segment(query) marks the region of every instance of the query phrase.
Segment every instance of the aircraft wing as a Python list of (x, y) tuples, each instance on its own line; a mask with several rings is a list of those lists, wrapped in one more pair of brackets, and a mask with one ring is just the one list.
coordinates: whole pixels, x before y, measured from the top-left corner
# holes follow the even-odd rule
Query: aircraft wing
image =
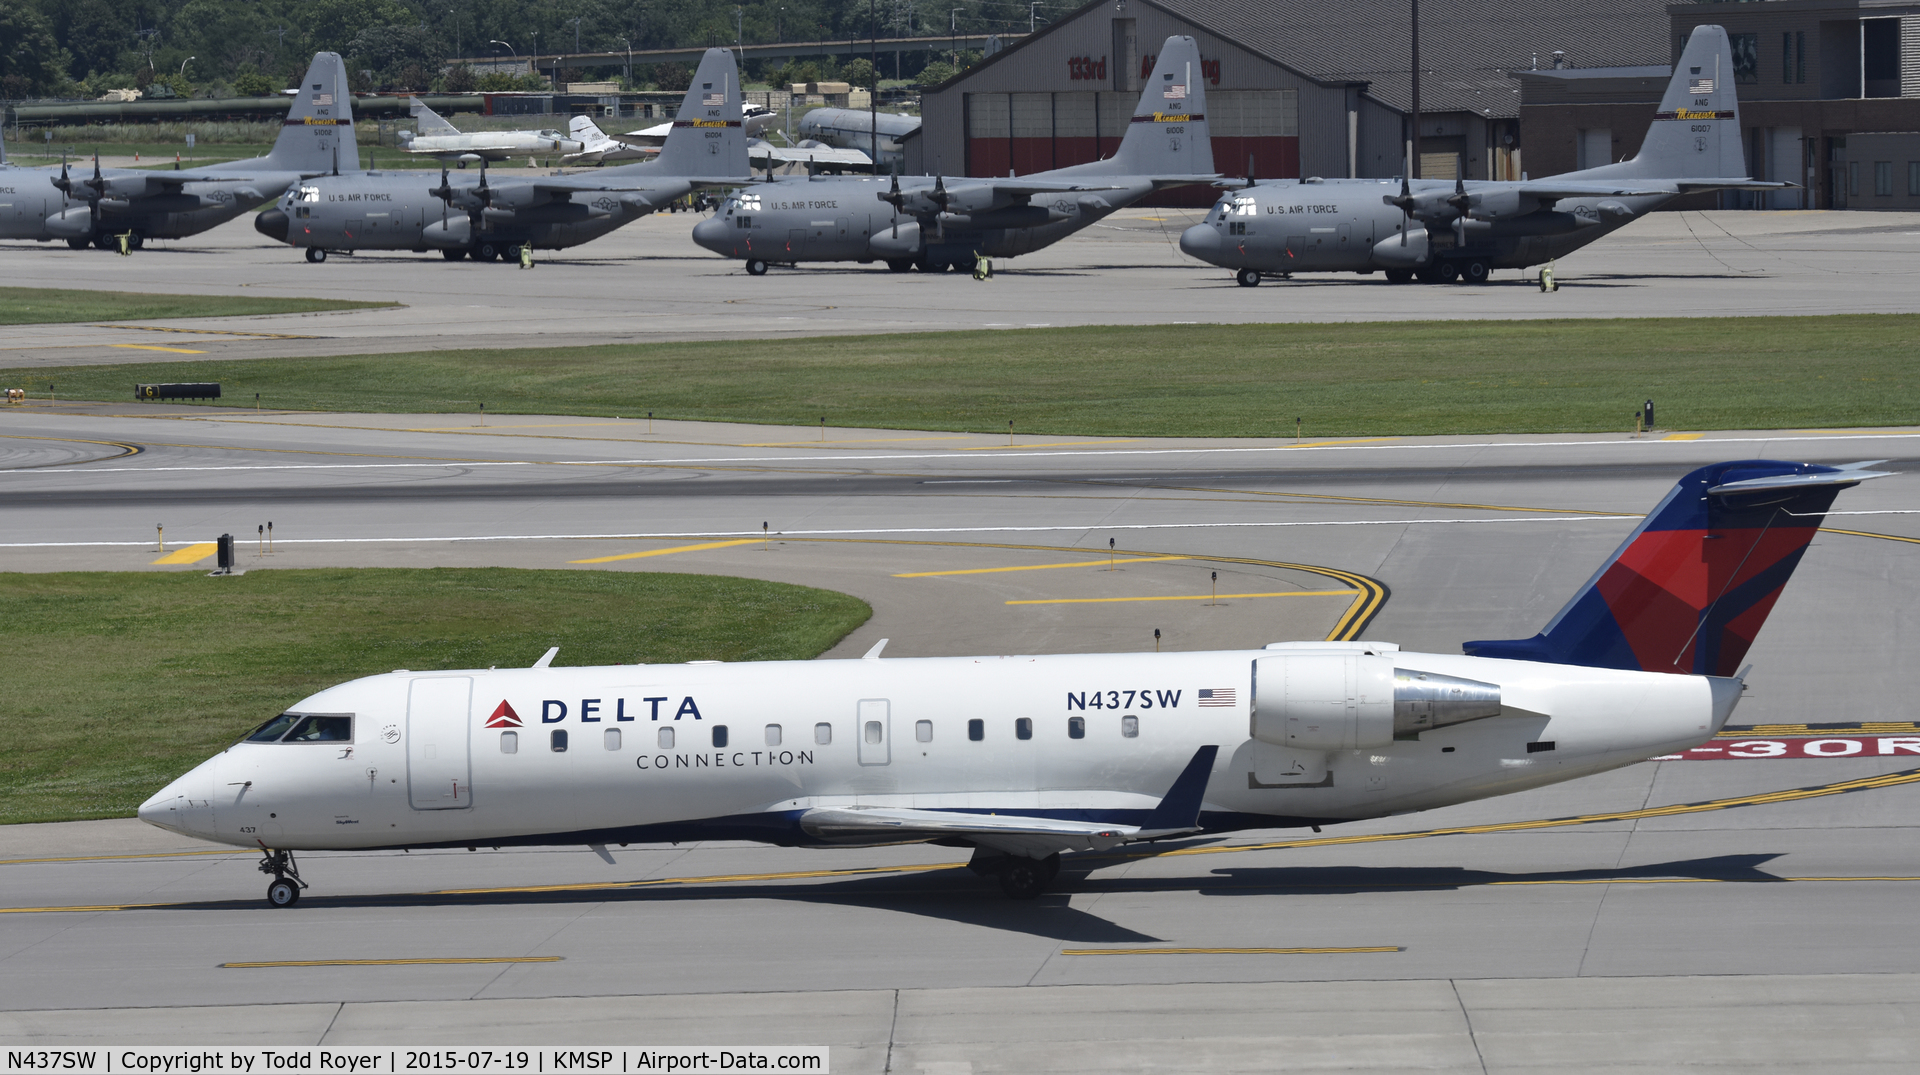
[(1659, 196), (1675, 194), (1674, 188), (1656, 182), (1639, 184), (1598, 181), (1563, 181), (1544, 180), (1521, 183), (1518, 188), (1520, 193), (1543, 199), (1553, 200), (1562, 198)]
[(776, 164), (805, 164), (810, 161), (819, 165), (830, 165), (870, 169), (873, 161), (867, 154), (858, 150), (828, 147), (796, 148), (780, 148), (764, 141), (749, 146), (749, 157), (758, 166), (765, 166), (761, 163), (770, 160)]
[(1135, 824), (1115, 824), (1012, 814), (878, 807), (828, 807), (805, 810), (798, 820), (803, 831), (816, 838), (854, 842), (899, 842), (958, 839), (1011, 854), (1037, 858), (1068, 850), (1104, 850), (1132, 841), (1198, 832), (1201, 803), (1219, 747), (1211, 745), (1199, 748), (1158, 805)]
[(1761, 181), (1746, 179), (1721, 181), (1705, 180), (1678, 180), (1679, 189), (1684, 192), (1730, 189), (1751, 190), (1767, 190), (1800, 189), (1800, 185), (1791, 182)]

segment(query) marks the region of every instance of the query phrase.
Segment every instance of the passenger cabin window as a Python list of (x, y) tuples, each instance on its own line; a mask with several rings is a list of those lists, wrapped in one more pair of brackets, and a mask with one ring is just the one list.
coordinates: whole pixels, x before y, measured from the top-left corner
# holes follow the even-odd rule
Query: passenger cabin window
[(568, 731), (561, 729), (555, 729), (550, 732), (550, 749), (554, 752), (565, 752), (568, 748)]
[(502, 754), (517, 754), (518, 737), (517, 732), (509, 730), (501, 732), (500, 741), (500, 749)]
[(352, 742), (352, 718), (348, 716), (309, 716), (302, 719), (282, 742)]
[(1031, 718), (1018, 718), (1016, 721), (1016, 738), (1020, 740), (1030, 740), (1032, 737), (1032, 729), (1033, 727)]
[(714, 725), (711, 730), (712, 735), (711, 740), (713, 748), (725, 748), (728, 744), (729, 739), (727, 725)]
[(295, 714), (286, 713), (277, 716), (262, 725), (245, 739), (249, 742), (277, 742), (300, 718)]
[(968, 740), (978, 742), (984, 740), (984, 723), (982, 719), (975, 718), (968, 721)]
[(819, 745), (830, 745), (832, 740), (832, 728), (831, 723), (816, 723), (814, 731), (815, 742)]
[(657, 733), (657, 744), (660, 749), (672, 749), (675, 741), (675, 729), (668, 727), (661, 727)]
[(621, 730), (616, 728), (611, 728), (603, 730), (603, 739), (605, 750), (616, 751), (620, 749), (622, 740)]
[(930, 743), (933, 739), (933, 726), (931, 721), (923, 720), (915, 722), (916, 741), (923, 743)]
[(1137, 716), (1129, 715), (1121, 717), (1121, 733), (1123, 737), (1130, 738), (1138, 737), (1139, 731), (1139, 724)]
[(1084, 739), (1086, 731), (1085, 717), (1075, 716), (1068, 719), (1068, 734), (1070, 739)]
[(864, 726), (864, 738), (867, 744), (880, 744), (883, 740), (883, 729), (880, 721), (867, 721)]
[(782, 726), (778, 724), (767, 724), (765, 728), (765, 746), (779, 746), (782, 741)]

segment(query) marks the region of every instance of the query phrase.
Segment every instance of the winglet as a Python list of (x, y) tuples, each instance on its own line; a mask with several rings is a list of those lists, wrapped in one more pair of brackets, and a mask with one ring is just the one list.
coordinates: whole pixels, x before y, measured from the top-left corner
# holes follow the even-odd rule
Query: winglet
[(863, 655), (863, 659), (874, 660), (880, 658), (882, 652), (890, 640), (886, 638), (882, 638)]
[(1150, 831), (1192, 831), (1199, 827), (1198, 820), (1205, 792), (1218, 750), (1217, 744), (1200, 747), (1162, 800), (1141, 824), (1143, 834)]
[(559, 651), (559, 647), (555, 646), (548, 649), (531, 667), (541, 669), (550, 667), (552, 661), (556, 656)]

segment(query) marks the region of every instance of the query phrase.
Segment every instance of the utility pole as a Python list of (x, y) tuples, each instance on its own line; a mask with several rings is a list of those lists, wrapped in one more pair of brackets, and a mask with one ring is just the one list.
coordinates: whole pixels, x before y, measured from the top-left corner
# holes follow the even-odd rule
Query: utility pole
[(1420, 92), (1419, 0), (1411, 0), (1411, 105), (1408, 174), (1409, 179), (1420, 178), (1420, 117), (1421, 113)]
[(957, 15), (961, 9), (950, 9), (950, 49), (952, 65), (958, 70), (957, 43)]
[(1038, 0), (1034, 2), (1029, 3), (1029, 35), (1034, 34), (1036, 26), (1036, 10), (1038, 6)]
[(871, 146), (870, 157), (872, 174), (877, 177), (879, 168), (879, 159), (877, 147), (877, 110), (878, 84), (880, 80), (877, 62), (877, 37), (876, 0), (869, 0), (870, 66), (873, 73), (869, 95), (870, 111), (870, 134)]

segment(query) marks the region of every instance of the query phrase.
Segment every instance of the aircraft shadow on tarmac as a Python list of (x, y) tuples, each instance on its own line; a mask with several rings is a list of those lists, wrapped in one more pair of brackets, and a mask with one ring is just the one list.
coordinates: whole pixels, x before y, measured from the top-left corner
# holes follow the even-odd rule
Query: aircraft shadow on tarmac
[[(1294, 894), (1339, 895), (1398, 890), (1452, 890), (1493, 885), (1534, 885), (1704, 881), (1724, 883), (1786, 883), (1785, 879), (1760, 868), (1780, 856), (1773, 854), (1743, 854), (1649, 864), (1637, 867), (1525, 873), (1504, 873), (1456, 867), (1275, 867), (1231, 868), (1214, 871), (1215, 881), (1175, 879), (1169, 887), (1193, 890), (1202, 895), (1229, 896)], [(1104, 891), (1097, 883), (1092, 890)]]

